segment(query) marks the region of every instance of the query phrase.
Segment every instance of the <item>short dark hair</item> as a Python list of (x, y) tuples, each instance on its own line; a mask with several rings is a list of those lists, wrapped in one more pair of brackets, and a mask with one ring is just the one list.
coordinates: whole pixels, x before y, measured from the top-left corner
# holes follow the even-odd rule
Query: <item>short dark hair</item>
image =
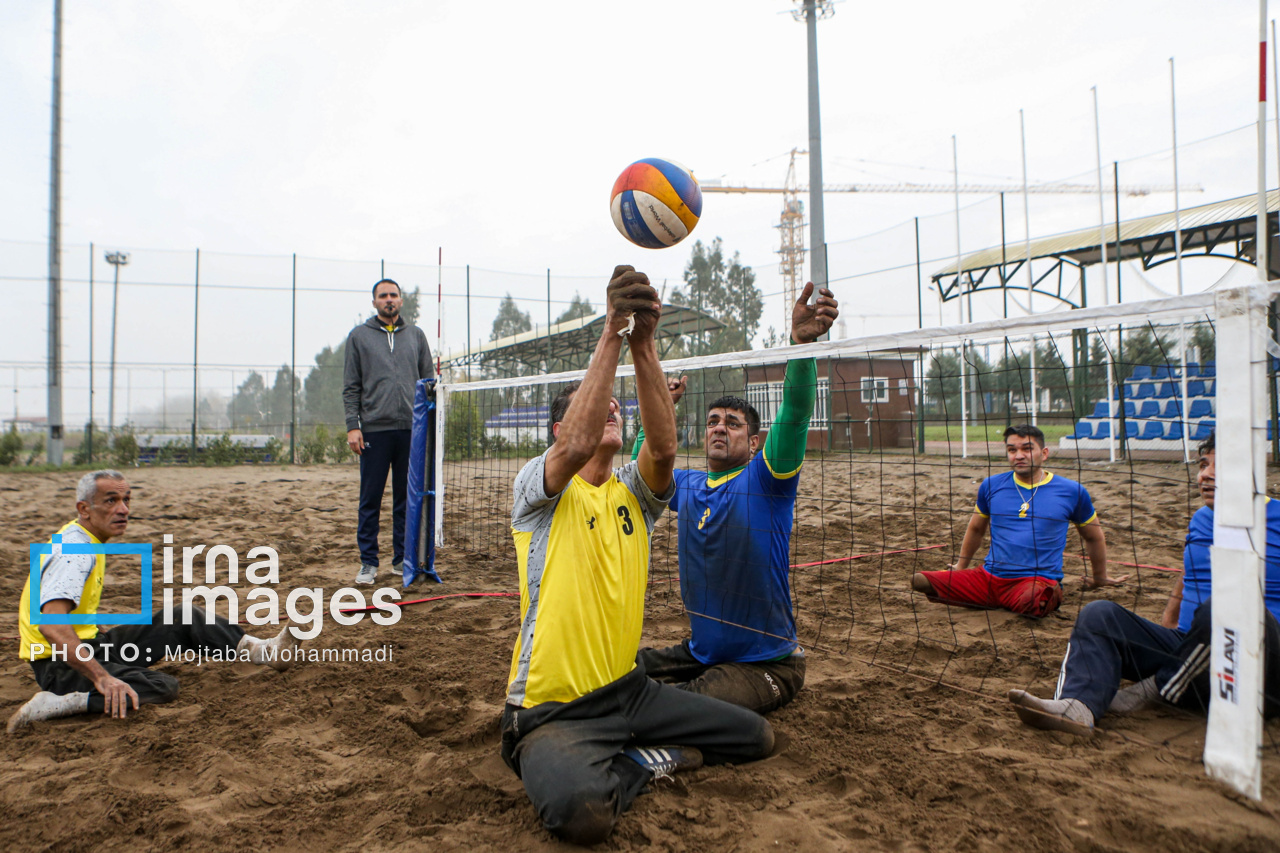
[(1197, 451), (1200, 456), (1204, 456), (1216, 452), (1215, 447), (1216, 429), (1203, 441), (1197, 447)]
[(754, 436), (760, 432), (760, 418), (756, 409), (747, 401), (734, 395), (725, 395), (712, 402), (708, 408), (708, 412), (717, 408), (723, 408), (738, 412), (744, 415), (747, 423), (749, 436)]
[(381, 284), (388, 283), (396, 286), (399, 296), (403, 295), (402, 289), (397, 282), (389, 278), (384, 278), (376, 282), (372, 290), (373, 297), (376, 298), (378, 288)]
[(1003, 434), (1003, 439), (1007, 442), (1010, 436), (1014, 435), (1024, 438), (1031, 438), (1037, 442), (1041, 448), (1046, 447), (1046, 440), (1043, 433), (1037, 426), (1026, 424), (1008, 426)]
[(576, 380), (564, 386), (552, 401), (550, 406), (548, 432), (549, 444), (553, 444), (556, 439), (554, 432), (554, 424), (561, 422), (565, 416), (569, 407), (572, 395), (578, 391), (582, 384), (581, 380)]

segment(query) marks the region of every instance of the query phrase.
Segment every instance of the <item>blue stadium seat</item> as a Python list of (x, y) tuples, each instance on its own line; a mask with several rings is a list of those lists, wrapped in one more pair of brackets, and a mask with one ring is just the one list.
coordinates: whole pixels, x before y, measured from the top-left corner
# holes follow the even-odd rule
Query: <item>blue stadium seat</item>
[(1199, 398), (1190, 401), (1189, 416), (1190, 419), (1213, 418), (1214, 414), (1212, 402), (1209, 398)]
[(1107, 401), (1101, 400), (1096, 402), (1094, 411), (1089, 417), (1096, 419), (1109, 417), (1110, 411), (1110, 407)]
[(1198, 442), (1206, 440), (1214, 432), (1215, 426), (1215, 421), (1211, 420), (1203, 420), (1196, 426), (1191, 438), (1193, 441)]
[(1174, 421), (1170, 423), (1169, 422), (1165, 436), (1166, 440), (1181, 440), (1183, 436), (1182, 425), (1181, 421)]
[(1164, 439), (1164, 424), (1153, 421), (1148, 421), (1143, 427), (1139, 438), (1143, 440), (1160, 439)]
[(1139, 433), (1138, 424), (1135, 420), (1126, 420), (1125, 425), (1125, 434), (1128, 439), (1136, 439)]
[(1094, 434), (1094, 439), (1107, 439), (1111, 437), (1110, 425), (1109, 421), (1104, 420), (1098, 423)]
[(1081, 420), (1076, 423), (1075, 432), (1067, 438), (1072, 439), (1087, 439), (1092, 438), (1092, 428), (1090, 424), (1087, 420)]
[(1206, 383), (1202, 380), (1188, 380), (1187, 393), (1188, 397), (1197, 397), (1205, 395)]
[(1126, 394), (1126, 396), (1135, 399), (1141, 399), (1150, 398), (1155, 396), (1155, 386), (1150, 383), (1140, 383), (1134, 391)]
[(1133, 380), (1144, 380), (1151, 379), (1153, 376), (1151, 367), (1144, 365), (1138, 365), (1134, 367), (1132, 374), (1129, 378)]
[(1176, 375), (1176, 371), (1168, 365), (1162, 365), (1154, 368), (1152, 372), (1152, 378), (1157, 380), (1169, 378)]
[(1198, 375), (1199, 368), (1200, 366), (1198, 362), (1189, 362), (1186, 364), (1187, 374), (1190, 377)]
[(1206, 362), (1200, 366), (1199, 376), (1211, 378), (1216, 376), (1216, 362)]
[(1160, 404), (1155, 400), (1146, 400), (1142, 402), (1137, 414), (1137, 417), (1145, 419), (1151, 419), (1160, 417)]
[(1167, 419), (1176, 419), (1180, 418), (1180, 407), (1181, 401), (1177, 398), (1166, 400), (1163, 413), (1160, 417)]
[(1156, 397), (1160, 399), (1164, 399), (1178, 396), (1180, 390), (1178, 384), (1170, 381), (1165, 381), (1158, 384), (1156, 390)]
[(1126, 401), (1124, 409), (1126, 418), (1131, 419), (1136, 417), (1136, 404), (1131, 401)]

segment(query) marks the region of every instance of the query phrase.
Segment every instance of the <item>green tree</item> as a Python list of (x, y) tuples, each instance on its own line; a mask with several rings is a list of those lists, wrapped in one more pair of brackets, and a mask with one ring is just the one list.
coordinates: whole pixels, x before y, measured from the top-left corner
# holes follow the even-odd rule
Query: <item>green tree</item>
[(749, 266), (741, 265), (738, 252), (726, 263), (722, 239), (717, 236), (709, 247), (697, 240), (683, 274), (685, 288), (673, 291), (671, 302), (681, 304), (710, 315), (722, 323), (723, 327), (717, 332), (695, 333), (690, 337), (689, 350), (691, 355), (749, 350), (759, 326), (763, 308), (763, 295), (755, 285), (755, 273)]
[(305, 402), (305, 422), (313, 424), (345, 424), (345, 419), (342, 392), (344, 382), (345, 340), (336, 347), (325, 346), (315, 357), (315, 365), (308, 373), (303, 384), (303, 398)]
[(1139, 365), (1160, 366), (1171, 366), (1176, 363), (1176, 351), (1172, 339), (1167, 336), (1155, 334), (1151, 326), (1145, 326), (1125, 333), (1122, 352), (1117, 369), (1122, 378), (1128, 378), (1132, 373), (1134, 367)]
[(420, 313), (420, 288), (416, 286), (411, 292), (404, 294), (400, 315), (406, 325), (413, 325), (417, 324)]
[(243, 427), (253, 427), (262, 425), (265, 419), (266, 399), (267, 391), (263, 377), (256, 371), (252, 371), (237, 389), (228, 405), (228, 416), (232, 428)]
[(596, 313), (590, 302), (581, 297), (579, 293), (575, 292), (572, 301), (566, 310), (557, 317), (554, 322), (557, 324), (584, 317), (588, 317), (592, 316)]
[(1194, 347), (1198, 350), (1200, 363), (1216, 361), (1216, 335), (1213, 326), (1209, 323), (1197, 323), (1188, 341), (1189, 345)]
[[(292, 373), (288, 365), (282, 365), (277, 371), (274, 383), (267, 398), (268, 406), (266, 414), (266, 423), (274, 427), (279, 427), (282, 431), (288, 429), (292, 421), (292, 406), (291, 391), (297, 394), (300, 390), (300, 383), (295, 379), (291, 382)], [(298, 399), (298, 410), (303, 411), (303, 399)]]
[(529, 331), (534, 327), (529, 313), (520, 311), (509, 291), (500, 303), (497, 315), (494, 321), (490, 337), (492, 341)]
[(926, 394), (935, 413), (946, 417), (959, 416), (960, 410), (960, 361), (957, 352), (941, 352), (931, 356), (926, 373)]
[(0, 466), (9, 466), (16, 463), (24, 450), (24, 442), (14, 423), (9, 430), (0, 439)]

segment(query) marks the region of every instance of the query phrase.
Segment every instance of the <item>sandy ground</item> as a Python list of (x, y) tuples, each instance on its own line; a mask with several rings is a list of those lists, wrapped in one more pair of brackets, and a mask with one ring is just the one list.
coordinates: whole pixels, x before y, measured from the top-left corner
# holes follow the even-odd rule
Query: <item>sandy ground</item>
[[(931, 605), (908, 590), (912, 571), (944, 566), (958, 543), (987, 460), (846, 455), (811, 461), (802, 476), (793, 563), (834, 562), (794, 569), (800, 635), (809, 652), (809, 684), (793, 704), (772, 716), (779, 744), (773, 757), (749, 766), (707, 768), (680, 776), (638, 800), (602, 849), (963, 851), (1280, 850), (1280, 726), (1265, 731), (1264, 800), (1254, 804), (1205, 777), (1202, 719), (1165, 710), (1104, 719), (1099, 736), (1086, 740), (1023, 728), (1002, 695), (1013, 686), (1050, 693), (1070, 627), (1082, 603), (1104, 595), (1156, 618), (1176, 575), (1154, 569), (1113, 568), (1135, 574), (1126, 587), (1083, 594), (1075, 556), (1062, 612), (1043, 621)], [(181, 696), (170, 705), (146, 707), (127, 721), (82, 717), (46, 723), (0, 741), (0, 850), (541, 850), (561, 847), (541, 829), (519, 783), (498, 758), (498, 718), (518, 617), (516, 598), (448, 599), (409, 607), (395, 626), (340, 626), (327, 619), (316, 648), (392, 648), (391, 663), (306, 663), (283, 675), (246, 664), (162, 663), (182, 681)], [(228, 543), (242, 555), (254, 545), (272, 545), (281, 556), (281, 589), (346, 586), (355, 572), (356, 469), (343, 467), (144, 469), (133, 472), (135, 518), (123, 542)], [(1109, 466), (1065, 460), (1060, 472), (1086, 481), (1104, 518), (1113, 561), (1177, 567), (1188, 512), (1196, 507), (1186, 466), (1160, 463)], [(507, 524), (516, 460), (449, 466), (444, 586), (417, 587), (406, 596), (518, 589)], [(0, 472), (6, 515), (0, 559), (0, 715), (10, 714), (35, 689), (28, 665), (17, 658), (16, 613), (30, 542), (41, 540), (73, 515), (73, 477)], [(645, 642), (671, 644), (688, 629), (679, 602), (671, 523), (662, 521), (656, 533)], [(137, 569), (119, 562), (107, 571), (106, 609), (137, 608)], [(944, 548), (848, 560), (852, 555), (936, 546)]]

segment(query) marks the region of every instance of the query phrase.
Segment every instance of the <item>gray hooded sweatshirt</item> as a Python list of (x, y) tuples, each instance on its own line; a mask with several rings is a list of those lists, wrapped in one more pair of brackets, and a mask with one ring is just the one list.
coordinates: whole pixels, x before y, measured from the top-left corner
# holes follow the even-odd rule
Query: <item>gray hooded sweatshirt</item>
[(346, 430), (360, 429), (366, 432), (412, 428), (413, 402), (416, 384), (419, 379), (435, 377), (432, 358), (425, 333), (417, 326), (405, 325), (403, 318), (397, 318), (395, 326), (388, 329), (376, 315), (351, 331), (346, 342), (343, 395)]

